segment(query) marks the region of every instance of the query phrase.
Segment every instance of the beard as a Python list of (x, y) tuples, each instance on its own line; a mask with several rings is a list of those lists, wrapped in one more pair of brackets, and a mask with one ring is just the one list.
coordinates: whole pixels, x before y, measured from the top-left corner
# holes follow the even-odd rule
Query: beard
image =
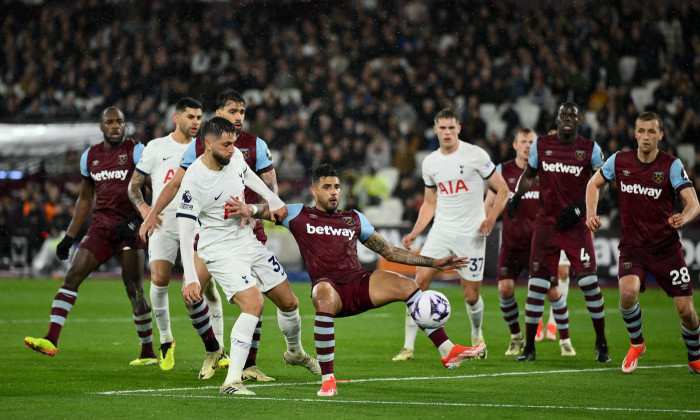
[(212, 156), (217, 163), (222, 166), (227, 166), (230, 162), (230, 158), (225, 158), (224, 156), (212, 151)]

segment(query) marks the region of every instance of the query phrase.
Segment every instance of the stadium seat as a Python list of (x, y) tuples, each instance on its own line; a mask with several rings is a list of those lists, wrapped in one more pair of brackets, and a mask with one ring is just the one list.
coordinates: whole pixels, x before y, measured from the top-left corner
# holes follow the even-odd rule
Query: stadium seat
[(595, 112), (589, 110), (585, 112), (585, 121), (591, 128), (591, 139), (594, 139), (596, 135), (599, 130), (599, 123)]
[(494, 134), (495, 134), (498, 139), (502, 141), (505, 137), (507, 129), (507, 124), (498, 117), (497, 118), (489, 121), (487, 121), (487, 125), (486, 134), (487, 138)]
[(247, 106), (249, 107), (263, 103), (264, 99), (263, 91), (256, 89), (248, 89), (242, 92), (243, 97), (247, 102)]
[(389, 193), (393, 192), (397, 185), (399, 180), (399, 172), (398, 168), (394, 167), (386, 167), (378, 170), (378, 174), (382, 174), (387, 180), (387, 185)]
[(497, 105), (493, 103), (483, 103), (479, 105), (479, 112), (481, 117), (486, 123), (488, 125), (490, 121), (500, 119), (500, 115), (498, 113)]
[(630, 96), (634, 104), (637, 111), (641, 113), (645, 110), (647, 106), (653, 104), (653, 91), (651, 91), (645, 87), (635, 87), (630, 90)]
[(619, 73), (621, 79), (623, 83), (631, 83), (634, 77), (636, 72), (637, 62), (637, 58), (634, 56), (623, 56), (619, 59), (618, 66)]
[(381, 202), (380, 206), (384, 214), (384, 219), (387, 223), (386, 226), (399, 226), (403, 224), (403, 220), (402, 219), (404, 207), (402, 202), (400, 198), (395, 197), (391, 197), (386, 199)]
[(521, 124), (523, 127), (534, 128), (536, 125), (540, 115), (541, 111), (540, 106), (525, 97), (520, 97), (514, 105), (513, 108), (519, 115)]
[(695, 160), (695, 153), (696, 153), (694, 144), (689, 143), (681, 143), (676, 146), (677, 156), (679, 158), (683, 161), (685, 165), (690, 165), (694, 164)]
[(421, 150), (417, 152), (416, 152), (414, 156), (416, 165), (416, 168), (414, 172), (414, 175), (420, 177), (422, 176), (422, 163), (426, 156), (430, 154), (433, 151)]

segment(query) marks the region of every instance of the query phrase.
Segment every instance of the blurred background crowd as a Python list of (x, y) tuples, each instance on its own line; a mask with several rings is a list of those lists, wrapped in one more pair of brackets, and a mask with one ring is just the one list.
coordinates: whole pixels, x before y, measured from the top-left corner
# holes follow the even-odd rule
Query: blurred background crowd
[[(262, 137), (272, 150), (282, 198), (305, 201), (310, 171), (320, 163), (330, 163), (344, 173), (345, 208), (361, 208), (377, 224), (411, 224), (422, 202), (423, 183), (420, 174), (421, 159), (439, 145), (431, 127), (435, 113), (445, 107), (454, 107), (462, 114), (462, 140), (482, 146), (497, 164), (514, 157), (512, 139), (517, 126), (528, 126), (543, 134), (554, 127), (557, 104), (573, 99), (585, 113), (581, 133), (599, 143), (606, 157), (618, 150), (636, 148), (632, 127), (639, 112), (652, 109), (663, 117), (666, 129), (662, 149), (682, 158), (696, 189), (700, 184), (700, 150), (695, 151), (700, 132), (700, 2), (680, 0), (629, 1), (625, 0), (533, 1), (501, 0), (443, 1), (418, 0), (266, 1), (97, 1), (52, 2), (0, 0), (4, 16), (0, 26), (0, 122), (15, 124), (95, 122), (95, 144), (101, 140), (97, 124), (103, 107), (115, 105), (124, 111), (131, 129), (129, 135), (145, 143), (172, 131), (173, 106), (180, 97), (189, 96), (202, 100), (206, 117), (213, 114), (217, 92), (230, 87), (243, 93), (248, 103), (245, 130)], [(80, 186), (79, 159), (84, 148), (52, 156), (17, 180), (0, 179), (0, 256), (9, 256), (10, 236), (26, 236), (33, 256), (45, 238), (67, 227)], [(613, 195), (601, 205), (614, 223), (616, 208)]]

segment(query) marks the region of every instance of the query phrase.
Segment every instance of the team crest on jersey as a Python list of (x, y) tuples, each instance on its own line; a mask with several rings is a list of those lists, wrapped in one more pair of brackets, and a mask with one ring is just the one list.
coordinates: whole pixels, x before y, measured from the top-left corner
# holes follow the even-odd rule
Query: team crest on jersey
[(88, 241), (89, 240), (89, 236), (87, 235), (85, 235), (80, 242), (82, 244)]
[(250, 155), (250, 150), (247, 148), (242, 148), (238, 150), (240, 150), (244, 158), (244, 159), (248, 159), (248, 158)]
[(540, 267), (540, 266), (539, 262), (536, 262), (536, 261), (532, 263), (533, 272), (534, 271), (538, 271)]
[(535, 182), (537, 186), (538, 185), (539, 187), (540, 183), (539, 175), (538, 174), (535, 178)]
[(353, 217), (347, 216), (343, 216), (342, 219), (348, 226), (354, 226), (355, 224)]
[(508, 268), (506, 267), (501, 267), (500, 272), (502, 277), (503, 276), (507, 276), (508, 274)]
[(119, 157), (117, 158), (118, 162), (119, 165), (123, 165), (126, 163), (127, 159), (127, 154), (122, 154), (117, 156)]
[(582, 161), (585, 159), (586, 153), (584, 150), (576, 150), (575, 152), (575, 156), (576, 160), (581, 161)]
[(660, 171), (654, 171), (653, 174), (653, 179), (655, 183), (659, 184), (663, 182), (665, 178), (664, 172)]
[(632, 263), (630, 262), (623, 262), (622, 267), (623, 265), (623, 269), (628, 270), (632, 267)]

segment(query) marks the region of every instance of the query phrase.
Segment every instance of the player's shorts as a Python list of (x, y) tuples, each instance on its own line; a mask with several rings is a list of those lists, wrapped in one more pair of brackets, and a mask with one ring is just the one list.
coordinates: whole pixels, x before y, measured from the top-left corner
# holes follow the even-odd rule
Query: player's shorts
[(174, 265), (176, 261), (180, 244), (178, 230), (171, 230), (161, 227), (154, 230), (151, 236), (149, 237), (148, 248), (149, 261), (162, 260), (168, 261)]
[(649, 251), (637, 248), (621, 247), (618, 269), (618, 278), (633, 275), (640, 279), (642, 293), (645, 289), (646, 278), (649, 274), (653, 275), (657, 282), (664, 290), (669, 297), (684, 296), (692, 296), (693, 292), (691, 277), (685, 261), (681, 244), (679, 243), (663, 253)]
[(232, 250), (226, 250), (222, 252), (212, 252), (206, 249), (204, 253), (199, 252), (199, 256), (206, 265), (211, 275), (221, 286), (229, 301), (237, 291), (242, 291), (256, 284), (262, 293), (266, 293), (286, 280), (286, 272), (272, 252), (265, 246), (256, 240), (250, 242), (250, 245)]
[(527, 271), (529, 266), (530, 250), (513, 250), (502, 247), (499, 254), (497, 279), (498, 281), (507, 279), (516, 280), (524, 270)]
[(77, 247), (87, 249), (92, 253), (101, 264), (105, 262), (114, 255), (125, 250), (134, 249), (145, 249), (146, 245), (136, 233), (133, 238), (126, 240), (120, 240), (119, 235), (116, 229), (91, 226)]
[(480, 236), (471, 236), (456, 232), (446, 232), (432, 228), (428, 234), (425, 243), (420, 252), (422, 255), (434, 258), (444, 258), (453, 253), (458, 257), (469, 257), (469, 264), (464, 268), (457, 270), (457, 272), (462, 279), (469, 281), (482, 281), (484, 270), (484, 264), (486, 244), (486, 237)]
[(342, 305), (342, 310), (334, 317), (348, 317), (362, 313), (375, 307), (370, 298), (369, 287), (369, 281), (373, 271), (359, 270), (352, 274), (344, 277), (342, 283), (333, 280), (328, 278), (321, 278), (312, 282), (314, 286), (320, 282), (328, 282), (339, 295)]
[(584, 223), (578, 223), (571, 228), (563, 232), (550, 225), (535, 223), (530, 260), (530, 277), (555, 280), (558, 272), (558, 267), (562, 250), (566, 253), (571, 265), (574, 277), (580, 273), (595, 273), (597, 269), (596, 264), (592, 233), (588, 229)]

